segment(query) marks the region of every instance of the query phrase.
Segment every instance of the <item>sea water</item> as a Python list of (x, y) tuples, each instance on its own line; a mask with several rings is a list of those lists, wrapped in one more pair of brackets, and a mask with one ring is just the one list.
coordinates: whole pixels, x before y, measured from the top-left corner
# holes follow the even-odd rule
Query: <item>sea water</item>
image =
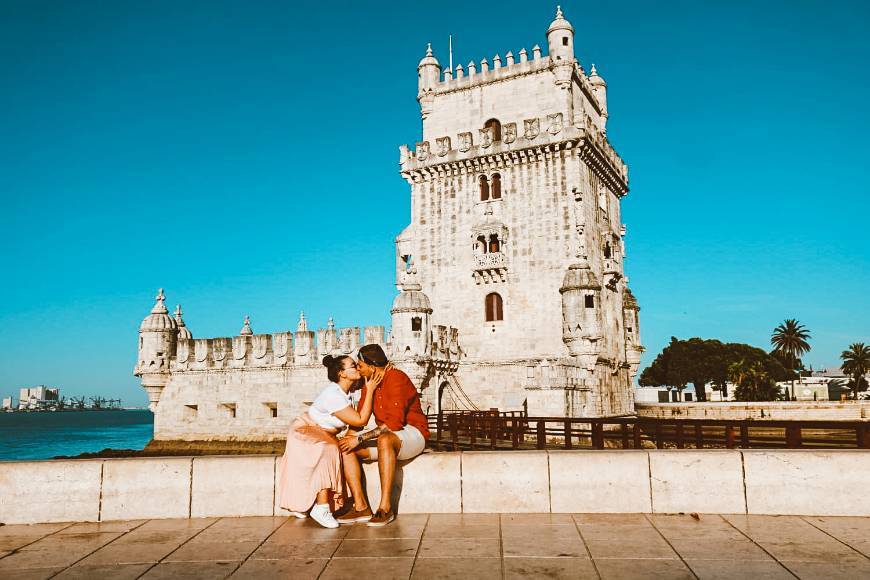
[(0, 412), (0, 460), (21, 460), (50, 459), (57, 456), (74, 456), (84, 453), (95, 453), (107, 448), (141, 450), (151, 440), (153, 432), (153, 414), (148, 410), (118, 410), (109, 411), (16, 412), (12, 413)]

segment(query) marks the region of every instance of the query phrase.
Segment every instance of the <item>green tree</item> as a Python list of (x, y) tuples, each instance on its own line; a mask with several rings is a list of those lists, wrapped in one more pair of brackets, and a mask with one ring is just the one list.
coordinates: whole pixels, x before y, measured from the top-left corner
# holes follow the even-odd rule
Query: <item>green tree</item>
[(780, 392), (775, 381), (762, 361), (741, 359), (729, 365), (729, 379), (736, 385), (735, 394), (735, 399), (741, 401), (769, 401), (778, 399)]
[(853, 393), (854, 398), (857, 399), (858, 393), (862, 386), (866, 386), (866, 382), (863, 378), (870, 368), (870, 347), (862, 343), (852, 343), (848, 350), (844, 350), (841, 354), (842, 366), (842, 371), (854, 378), (850, 383)]
[[(783, 323), (776, 327), (771, 336), (771, 343), (774, 348), (772, 353), (783, 361), (783, 366), (789, 370), (794, 371), (799, 370), (803, 365), (799, 364), (801, 356), (811, 349), (808, 341), (811, 337), (809, 331), (795, 319), (786, 319)], [(791, 399), (794, 399), (794, 383), (792, 379), (791, 392)]]

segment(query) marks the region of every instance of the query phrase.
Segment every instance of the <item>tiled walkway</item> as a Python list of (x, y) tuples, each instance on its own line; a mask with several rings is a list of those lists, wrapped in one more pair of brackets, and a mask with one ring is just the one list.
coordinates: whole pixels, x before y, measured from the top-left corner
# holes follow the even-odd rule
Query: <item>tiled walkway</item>
[(311, 522), (267, 517), (178, 520), (0, 526), (0, 579), (95, 578), (102, 580), (145, 578), (255, 578), (332, 579), (450, 578), (478, 580), (509, 578), (704, 578), (818, 578), (823, 580), (870, 578), (870, 518), (738, 516), (702, 515), (698, 521), (688, 516), (650, 516), (638, 514), (408, 515), (382, 529), (359, 524), (328, 531)]

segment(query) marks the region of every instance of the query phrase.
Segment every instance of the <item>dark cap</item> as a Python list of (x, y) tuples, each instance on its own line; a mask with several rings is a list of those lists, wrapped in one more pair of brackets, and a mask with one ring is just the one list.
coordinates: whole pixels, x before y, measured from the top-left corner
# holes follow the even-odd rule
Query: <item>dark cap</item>
[(385, 367), (388, 363), (388, 359), (384, 351), (380, 345), (376, 344), (363, 345), (359, 350), (359, 359), (367, 364), (380, 367)]

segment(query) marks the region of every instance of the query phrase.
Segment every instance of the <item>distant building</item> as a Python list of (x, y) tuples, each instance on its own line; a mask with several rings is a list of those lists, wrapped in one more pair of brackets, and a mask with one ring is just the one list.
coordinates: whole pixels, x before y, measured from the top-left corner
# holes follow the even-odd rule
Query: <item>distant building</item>
[(36, 410), (59, 405), (60, 397), (58, 388), (49, 388), (41, 384), (40, 386), (20, 389), (18, 410)]
[(11, 397), (7, 397), (2, 400), (2, 410), (6, 410), (14, 408), (13, 407), (13, 397), (9, 396)]

